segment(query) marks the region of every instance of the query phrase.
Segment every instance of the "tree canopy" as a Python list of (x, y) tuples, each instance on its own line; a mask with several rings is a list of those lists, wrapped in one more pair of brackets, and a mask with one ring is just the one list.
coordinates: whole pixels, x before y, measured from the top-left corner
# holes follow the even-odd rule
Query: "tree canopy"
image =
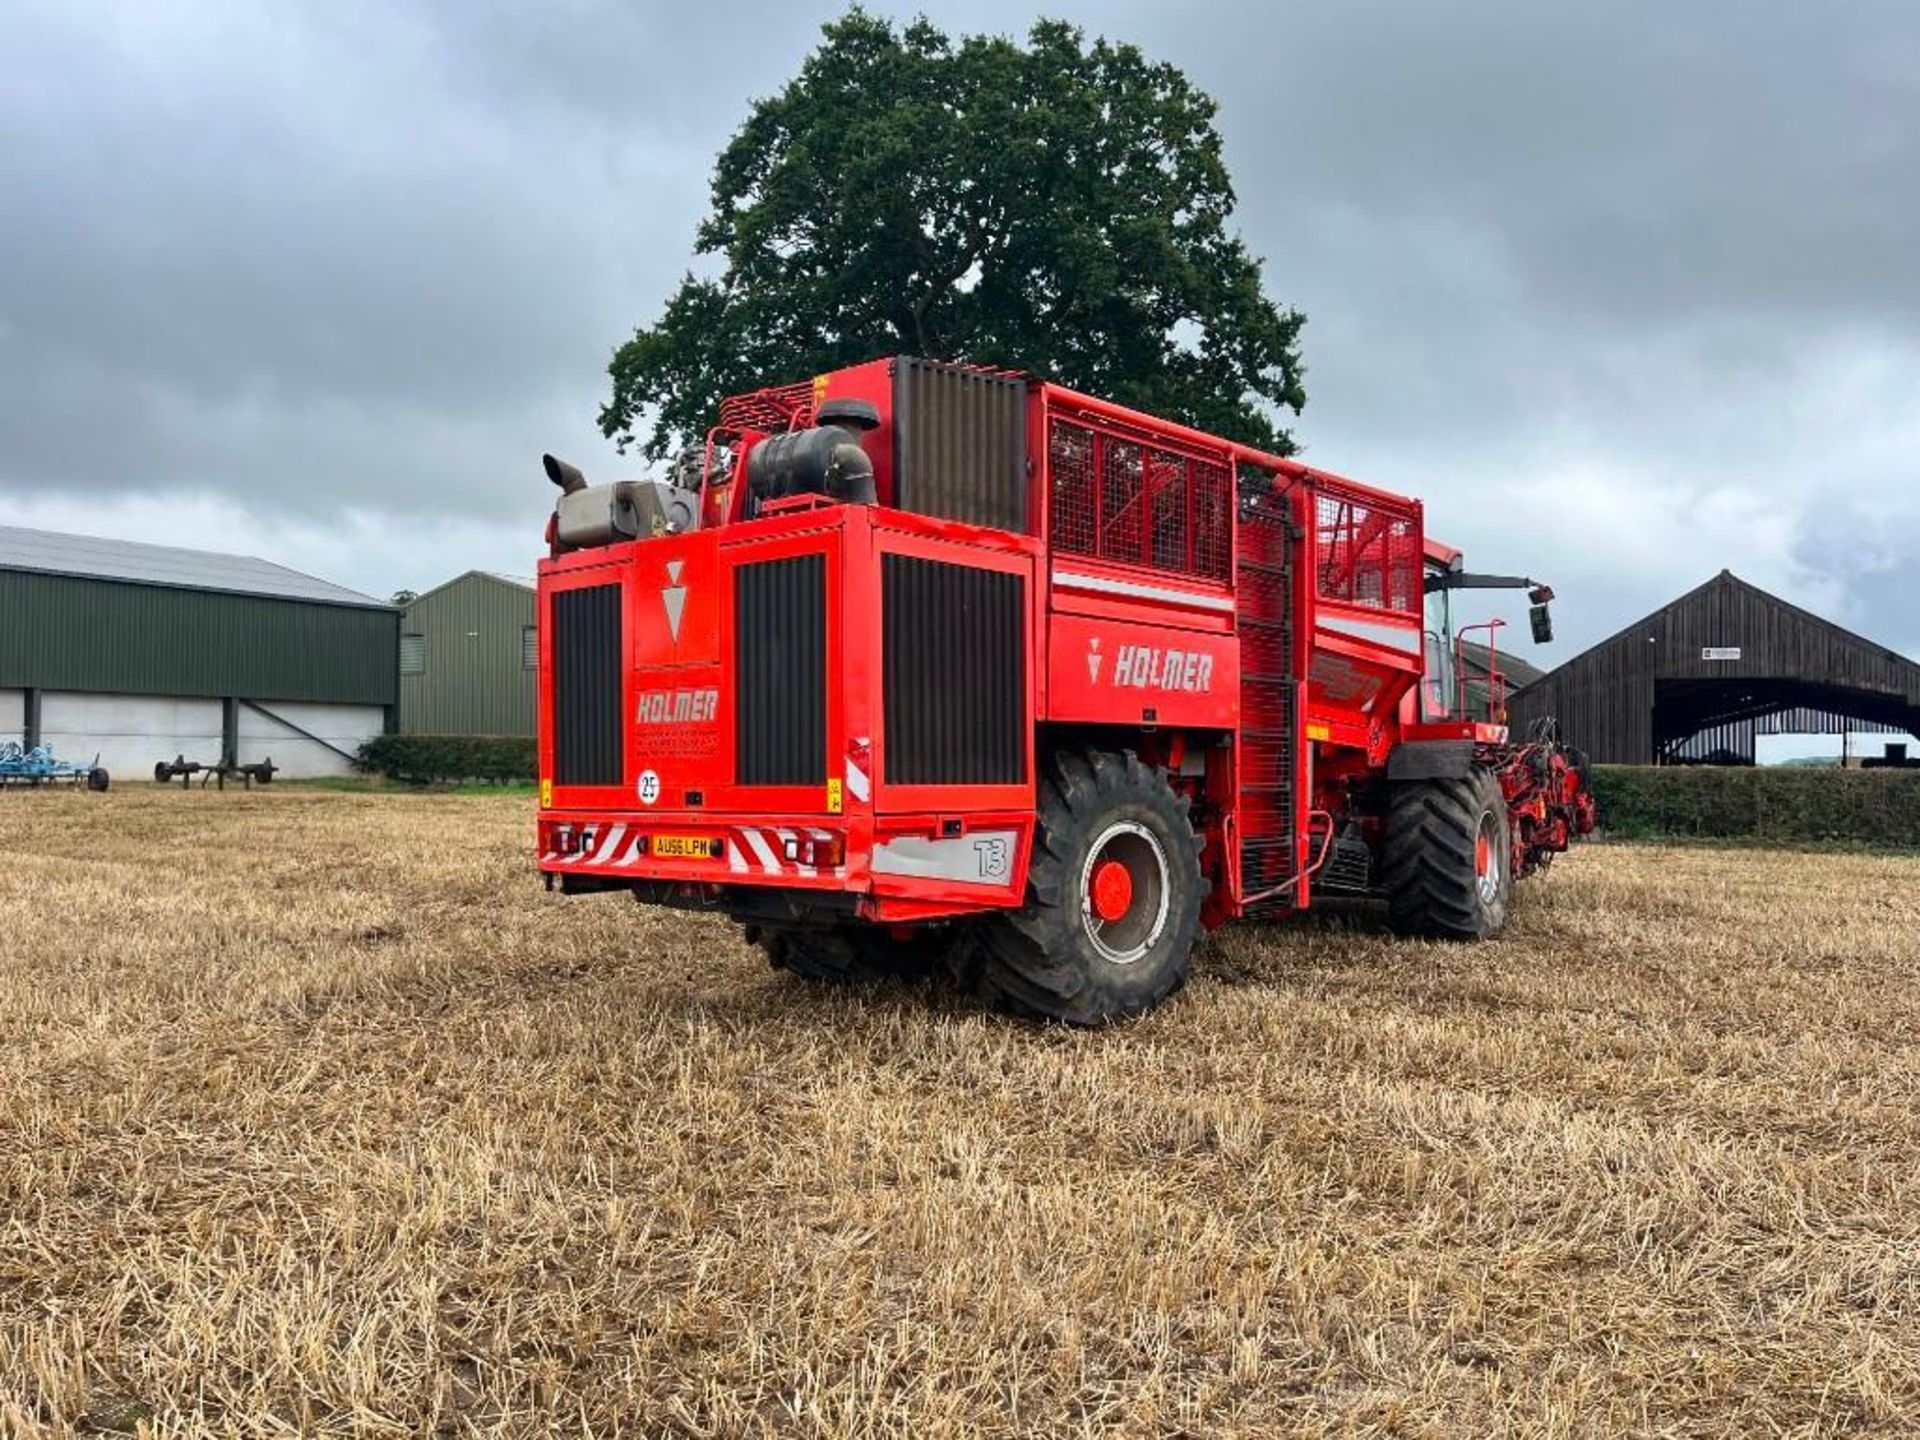
[(1275, 414), (1304, 404), (1297, 336), (1304, 317), (1265, 296), (1259, 263), (1229, 226), (1235, 199), (1214, 120), (1216, 105), (1176, 68), (1058, 21), (1036, 22), (1024, 44), (999, 36), (948, 37), (922, 18), (900, 28), (856, 8), (823, 28), (824, 40), (782, 92), (760, 101), (716, 161), (709, 214), (697, 231), (697, 251), (725, 260), (717, 276), (687, 275), (660, 318), (616, 350), (601, 428), (626, 446), (647, 426), (646, 453), (656, 457), (707, 428), (721, 397), (896, 352), (1027, 371), (1283, 454), (1292, 447)]

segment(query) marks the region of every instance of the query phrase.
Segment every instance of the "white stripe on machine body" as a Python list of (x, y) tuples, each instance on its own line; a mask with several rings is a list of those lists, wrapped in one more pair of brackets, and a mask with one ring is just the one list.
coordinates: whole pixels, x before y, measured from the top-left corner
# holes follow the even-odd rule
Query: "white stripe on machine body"
[(870, 784), (867, 774), (849, 758), (845, 765), (847, 789), (855, 799), (866, 803), (870, 798)]
[(1317, 617), (1318, 626), (1352, 638), (1356, 638), (1406, 652), (1418, 653), (1422, 647), (1422, 632), (1416, 628), (1411, 629), (1337, 616), (1322, 614)]
[(743, 827), (740, 832), (754, 853), (764, 872), (768, 874), (778, 874), (780, 870), (778, 861), (765, 839), (757, 829)]
[(1053, 584), (1063, 588), (1184, 604), (1192, 607), (1229, 613), (1234, 610), (1234, 601), (1229, 597), (1201, 594), (1177, 588), (1076, 572), (1057, 570), (1052, 575)]

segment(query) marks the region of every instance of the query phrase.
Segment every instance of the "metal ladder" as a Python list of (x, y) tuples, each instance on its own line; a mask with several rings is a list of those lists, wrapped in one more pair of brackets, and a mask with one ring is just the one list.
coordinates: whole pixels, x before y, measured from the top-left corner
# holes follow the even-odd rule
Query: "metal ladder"
[[(1235, 570), (1240, 649), (1241, 729), (1236, 763), (1237, 817), (1242, 895), (1255, 895), (1284, 884), (1299, 867), (1295, 827), (1298, 776), (1295, 772), (1298, 680), (1293, 673), (1293, 570), (1294, 532), (1285, 495), (1274, 490), (1275, 478), (1263, 471), (1242, 472)], [(1271, 913), (1294, 907), (1294, 897), (1290, 889), (1251, 908), (1251, 913)]]

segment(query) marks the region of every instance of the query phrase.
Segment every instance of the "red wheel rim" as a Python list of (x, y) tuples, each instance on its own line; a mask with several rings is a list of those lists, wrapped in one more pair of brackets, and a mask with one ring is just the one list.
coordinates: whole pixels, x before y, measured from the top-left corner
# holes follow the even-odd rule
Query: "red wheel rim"
[(1476, 835), (1475, 852), (1475, 887), (1482, 901), (1491, 905), (1501, 893), (1504, 838), (1499, 832), (1497, 819), (1494, 814), (1488, 813), (1483, 816)]
[(1096, 867), (1090, 888), (1094, 914), (1103, 922), (1112, 923), (1126, 915), (1133, 898), (1133, 880), (1126, 866), (1115, 859), (1104, 859)]

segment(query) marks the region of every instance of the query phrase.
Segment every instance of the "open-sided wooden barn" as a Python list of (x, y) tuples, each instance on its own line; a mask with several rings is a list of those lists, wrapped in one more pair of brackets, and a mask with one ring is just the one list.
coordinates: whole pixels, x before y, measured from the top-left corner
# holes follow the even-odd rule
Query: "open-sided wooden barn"
[(1753, 763), (1757, 736), (1779, 734), (1920, 733), (1920, 664), (1724, 572), (1527, 685), (1511, 697), (1510, 714), (1517, 735), (1542, 716), (1557, 718), (1561, 735), (1600, 763)]

